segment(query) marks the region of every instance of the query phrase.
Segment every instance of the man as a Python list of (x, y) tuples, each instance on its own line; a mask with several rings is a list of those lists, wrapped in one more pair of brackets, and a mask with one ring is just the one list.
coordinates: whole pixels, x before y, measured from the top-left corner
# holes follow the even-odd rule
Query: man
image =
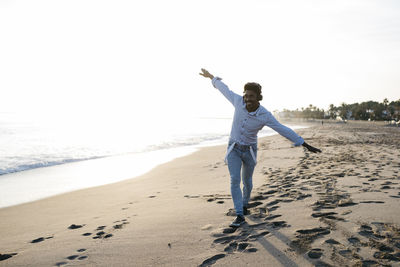
[[(264, 126), (268, 126), (294, 143), (295, 146), (303, 146), (313, 153), (322, 151), (307, 144), (302, 138), (289, 128), (279, 123), (267, 109), (260, 105), (259, 101), (262, 101), (261, 86), (257, 83), (247, 83), (244, 87), (243, 97), (233, 92), (223, 83), (219, 77), (215, 77), (206, 70), (201, 68), (201, 75), (212, 80), (213, 86), (219, 90), (232, 104), (235, 110), (225, 162), (227, 163), (231, 179), (231, 194), (237, 216), (230, 226), (233, 227), (238, 227), (245, 222), (244, 216), (247, 212), (247, 206), (249, 201), (252, 188), (252, 176), (256, 164), (257, 146), (257, 134)], [(243, 194), (240, 186), (241, 179), (243, 182)]]

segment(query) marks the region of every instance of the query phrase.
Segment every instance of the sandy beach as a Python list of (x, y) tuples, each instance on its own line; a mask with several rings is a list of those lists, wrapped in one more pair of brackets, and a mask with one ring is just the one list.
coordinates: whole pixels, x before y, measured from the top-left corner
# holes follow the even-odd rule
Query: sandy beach
[(226, 146), (206, 147), (188, 156), (182, 157), (157, 167), (145, 175), (118, 183), (73, 192), (21, 205), (0, 209), (0, 266), (228, 266), (400, 266), (400, 176), (400, 129), (372, 123), (350, 122), (317, 124), (297, 131), (309, 143), (321, 149), (324, 153), (312, 154), (300, 147), (294, 148), (289, 141), (278, 135), (260, 139), (258, 146), (258, 162), (254, 176), (254, 186), (250, 207), (250, 214), (246, 216), (246, 224), (236, 230), (227, 226), (235, 218), (229, 191), (229, 173), (223, 162)]

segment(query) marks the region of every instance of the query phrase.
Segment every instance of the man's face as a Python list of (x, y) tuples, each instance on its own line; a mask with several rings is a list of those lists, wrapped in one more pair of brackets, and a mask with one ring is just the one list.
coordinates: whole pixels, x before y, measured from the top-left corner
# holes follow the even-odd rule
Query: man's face
[(259, 102), (257, 99), (257, 94), (253, 91), (249, 90), (245, 90), (244, 93), (243, 97), (246, 105), (246, 109), (250, 112), (254, 111), (258, 108), (259, 104)]

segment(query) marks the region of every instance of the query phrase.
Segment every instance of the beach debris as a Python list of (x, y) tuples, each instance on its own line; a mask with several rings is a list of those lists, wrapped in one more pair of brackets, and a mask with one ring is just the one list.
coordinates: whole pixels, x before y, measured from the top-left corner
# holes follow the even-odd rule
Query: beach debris
[(351, 206), (359, 204), (352, 201), (354, 200), (350, 199), (341, 199), (340, 201), (339, 199), (338, 206), (340, 207), (344, 207)]
[(208, 224), (202, 227), (201, 226), (201, 230), (208, 230), (212, 229), (212, 224)]

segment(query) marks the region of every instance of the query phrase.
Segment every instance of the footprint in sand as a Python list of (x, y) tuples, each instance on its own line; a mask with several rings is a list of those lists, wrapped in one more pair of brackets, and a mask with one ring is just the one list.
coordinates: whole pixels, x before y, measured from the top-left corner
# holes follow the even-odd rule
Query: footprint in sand
[(324, 243), (333, 244), (331, 245), (336, 245), (341, 244), (339, 242), (333, 239), (329, 239), (324, 241), (326, 242)]
[(113, 225), (113, 229), (122, 229), (125, 224), (126, 223), (123, 223), (119, 224)]
[(67, 228), (73, 230), (74, 229), (78, 229), (84, 226), (84, 225), (85, 224), (81, 225), (72, 224)]
[(95, 234), (97, 235), (92, 238), (94, 239), (98, 239), (102, 238), (106, 239), (111, 237), (113, 236), (112, 234), (108, 234), (103, 231), (101, 231)]
[(345, 250), (339, 250), (338, 253), (342, 256), (348, 259), (352, 259), (353, 257), (353, 252), (351, 250), (347, 249)]
[(308, 257), (312, 258), (313, 259), (319, 259), (323, 254), (323, 250), (318, 248), (313, 248), (315, 249), (312, 249), (307, 253)]
[(249, 243), (243, 242), (241, 243), (239, 243), (237, 247), (237, 250), (240, 252), (244, 251), (249, 245)]
[(400, 261), (400, 257), (399, 253), (393, 254), (385, 252), (384, 252), (379, 251), (374, 253), (373, 257), (379, 259), (383, 259), (392, 261), (396, 261), (396, 262)]
[(223, 233), (233, 233), (239, 228), (233, 227), (230, 227), (223, 229)]
[(276, 229), (286, 227), (291, 227), (285, 222), (287, 221), (274, 221), (270, 223), (269, 224), (269, 225)]
[(315, 212), (317, 213), (312, 213), (311, 216), (315, 218), (325, 217), (334, 215), (338, 214), (335, 212)]
[(359, 238), (355, 237), (352, 237), (348, 238), (348, 240), (352, 245), (356, 247), (360, 247), (361, 246), (361, 242)]
[(274, 215), (270, 214), (272, 215), (270, 215), (263, 220), (267, 220), (266, 221), (272, 220), (276, 218), (283, 216), (278, 214)]
[(232, 241), (234, 242), (229, 243), (224, 249), (225, 252), (232, 253), (237, 250), (238, 244), (236, 241)]
[(95, 236), (94, 235), (93, 239), (97, 239), (102, 238), (103, 235), (105, 235), (105, 232), (103, 231), (99, 231), (101, 232), (97, 232)]
[(199, 265), (199, 267), (203, 267), (210, 266), (216, 263), (216, 261), (220, 259), (225, 257), (227, 255), (225, 254), (219, 254), (215, 255), (203, 261), (203, 263)]
[(235, 251), (242, 252), (255, 252), (258, 250), (255, 248), (251, 248), (249, 243), (245, 242), (238, 243), (235, 241), (232, 242), (224, 248), (224, 251), (230, 253), (234, 253)]
[(18, 254), (16, 253), (10, 253), (8, 254), (0, 254), (0, 261), (6, 260)]
[(38, 243), (44, 241), (44, 240), (53, 238), (53, 236), (49, 236), (51, 237), (45, 237), (47, 238), (41, 237), (33, 240), (29, 243)]
[[(77, 260), (75, 259), (79, 260), (83, 260), (88, 258), (89, 257), (85, 255), (81, 255), (73, 254), (75, 255), (71, 255), (65, 258), (66, 259), (70, 261)], [(56, 266), (60, 266), (68, 264), (68, 262), (64, 261), (60, 262), (58, 262), (54, 265)], [(81, 253), (86, 251), (86, 249), (82, 248), (83, 249), (78, 249), (77, 252)]]
[(310, 244), (316, 239), (323, 235), (331, 234), (330, 233), (331, 231), (327, 228), (321, 227), (317, 227), (319, 228), (305, 229), (297, 230), (296, 233), (296, 239), (292, 240), (291, 245), (293, 247), (296, 249), (300, 250), (302, 252), (305, 250), (309, 249)]
[(270, 233), (269, 231), (263, 231), (263, 232), (251, 235), (248, 237), (250, 241), (254, 241), (258, 239), (260, 237), (262, 237)]
[(372, 267), (376, 266), (380, 266), (382, 265), (378, 262), (373, 260), (364, 260), (360, 261), (361, 262), (355, 264), (355, 266)]
[(191, 195), (186, 195), (183, 197), (188, 198), (199, 198), (200, 196), (199, 195), (189, 196)]
[(237, 236), (234, 235), (230, 236), (226, 236), (218, 238), (213, 241), (215, 243), (226, 244), (232, 241), (240, 238), (240, 236)]
[(275, 206), (268, 208), (268, 211), (271, 212), (276, 210), (281, 207), (278, 205), (276, 206)]

